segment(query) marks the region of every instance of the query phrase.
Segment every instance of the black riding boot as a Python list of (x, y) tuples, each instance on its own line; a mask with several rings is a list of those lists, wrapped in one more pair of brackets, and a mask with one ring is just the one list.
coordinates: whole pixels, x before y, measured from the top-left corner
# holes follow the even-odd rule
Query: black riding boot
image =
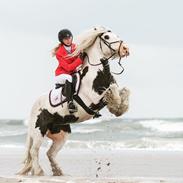
[(67, 80), (66, 79), (65, 86), (65, 93), (64, 91), (67, 100), (68, 102), (68, 108), (70, 113), (72, 113), (77, 112), (77, 108), (73, 101), (73, 96), (72, 83)]

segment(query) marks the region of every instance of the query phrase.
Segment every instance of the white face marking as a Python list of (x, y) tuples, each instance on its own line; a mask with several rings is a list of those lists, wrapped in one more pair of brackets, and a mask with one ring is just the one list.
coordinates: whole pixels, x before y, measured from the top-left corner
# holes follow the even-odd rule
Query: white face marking
[[(126, 44), (125, 46), (123, 42), (116, 34), (115, 34), (111, 32), (106, 32), (108, 33), (104, 33), (102, 36), (102, 37), (110, 46), (113, 50), (112, 51), (108, 46), (107, 47), (105, 43), (102, 44), (103, 48), (102, 46), (104, 54), (108, 56), (108, 57), (113, 53), (114, 53), (113, 51), (114, 49), (117, 54), (120, 54), (120, 57), (128, 56), (129, 54), (129, 49)], [(122, 45), (121, 43), (122, 41)]]

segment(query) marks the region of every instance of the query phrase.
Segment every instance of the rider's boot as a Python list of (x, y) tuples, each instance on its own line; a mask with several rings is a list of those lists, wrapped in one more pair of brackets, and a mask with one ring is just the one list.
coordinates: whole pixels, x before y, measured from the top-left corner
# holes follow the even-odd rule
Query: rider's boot
[(66, 79), (65, 86), (65, 92), (66, 98), (68, 102), (67, 106), (68, 104), (68, 109), (70, 113), (72, 113), (77, 112), (77, 108), (73, 101), (73, 96), (72, 83), (67, 80)]

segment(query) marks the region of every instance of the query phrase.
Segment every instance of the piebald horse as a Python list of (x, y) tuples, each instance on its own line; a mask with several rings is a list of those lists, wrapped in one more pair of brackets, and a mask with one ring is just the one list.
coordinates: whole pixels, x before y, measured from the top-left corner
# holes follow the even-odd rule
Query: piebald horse
[(55, 159), (56, 155), (63, 146), (71, 132), (70, 123), (82, 122), (91, 118), (96, 115), (99, 110), (105, 106), (104, 102), (101, 101), (109, 90), (113, 90), (113, 102), (117, 105), (121, 105), (121, 98), (119, 92), (119, 88), (114, 78), (110, 72), (109, 61), (118, 58), (120, 59), (129, 55), (129, 49), (118, 36), (109, 30), (103, 27), (95, 27), (79, 35), (78, 40), (78, 45), (75, 51), (71, 56), (77, 55), (83, 51), (86, 55), (80, 72), (82, 76), (82, 81), (79, 92), (77, 94), (84, 104), (86, 109), (75, 100), (78, 110), (78, 111), (72, 114), (69, 113), (66, 102), (54, 108), (50, 103), (49, 98), (49, 93), (41, 96), (36, 100), (32, 108), (28, 123), (27, 148), (23, 167), (18, 174), (23, 175), (27, 175), (29, 172), (33, 175), (43, 175), (44, 173), (39, 163), (39, 156), (38, 156), (40, 147), (43, 141), (46, 136), (52, 140), (51, 148), (46, 152), (52, 168), (53, 175), (58, 176), (63, 175), (62, 171)]

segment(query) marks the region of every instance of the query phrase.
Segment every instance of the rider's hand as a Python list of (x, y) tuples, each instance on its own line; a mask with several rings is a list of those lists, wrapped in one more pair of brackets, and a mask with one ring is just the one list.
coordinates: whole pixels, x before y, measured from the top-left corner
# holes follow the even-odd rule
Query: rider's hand
[(83, 62), (84, 60), (87, 55), (85, 52), (81, 52), (79, 56), (80, 57)]
[(80, 65), (77, 67), (76, 68), (77, 73), (80, 69), (81, 71), (82, 65), (82, 64)]
[(101, 63), (105, 65), (106, 64), (108, 63), (108, 59), (107, 59), (104, 57), (100, 59)]

